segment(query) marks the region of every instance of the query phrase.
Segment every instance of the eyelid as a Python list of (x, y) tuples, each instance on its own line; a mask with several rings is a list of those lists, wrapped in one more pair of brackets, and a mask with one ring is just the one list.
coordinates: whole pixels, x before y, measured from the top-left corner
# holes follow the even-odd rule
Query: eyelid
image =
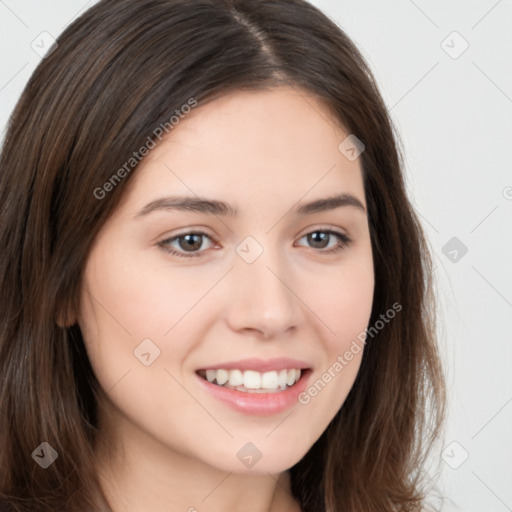
[(218, 243), (217, 238), (205, 231), (206, 230), (195, 228), (190, 228), (171, 235), (164, 238), (155, 244), (167, 253), (180, 257), (194, 257), (201, 256), (207, 249), (189, 252), (176, 250), (172, 246), (168, 245), (181, 237), (188, 235), (198, 235), (210, 239), (214, 248)]
[(326, 232), (330, 232), (338, 235), (348, 240), (352, 241), (351, 238), (346, 231), (342, 228), (338, 226), (327, 224), (314, 224), (300, 231), (296, 238), (299, 239), (311, 233), (319, 231)]
[(190, 227), (184, 228), (174, 232), (170, 232), (159, 238), (161, 239), (159, 243), (165, 242), (171, 240), (187, 235), (192, 234), (203, 235), (211, 239), (217, 243), (217, 236), (212, 233), (210, 229), (200, 226), (194, 226)]

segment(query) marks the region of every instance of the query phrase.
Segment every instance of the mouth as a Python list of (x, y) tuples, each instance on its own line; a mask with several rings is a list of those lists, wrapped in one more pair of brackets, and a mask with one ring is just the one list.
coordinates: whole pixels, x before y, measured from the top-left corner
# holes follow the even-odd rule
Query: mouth
[(246, 393), (277, 393), (285, 391), (295, 386), (307, 373), (311, 371), (309, 368), (285, 368), (278, 370), (274, 370), (263, 372), (252, 370), (230, 369), (219, 368), (217, 369), (203, 369), (196, 372), (203, 380), (220, 387)]
[(215, 399), (230, 407), (239, 413), (252, 416), (270, 416), (281, 413), (295, 406), (298, 402), (298, 396), (305, 390), (313, 370), (309, 364), (304, 361), (288, 358), (277, 358), (269, 360), (251, 358), (235, 361), (229, 361), (196, 370), (196, 375), (203, 390)]

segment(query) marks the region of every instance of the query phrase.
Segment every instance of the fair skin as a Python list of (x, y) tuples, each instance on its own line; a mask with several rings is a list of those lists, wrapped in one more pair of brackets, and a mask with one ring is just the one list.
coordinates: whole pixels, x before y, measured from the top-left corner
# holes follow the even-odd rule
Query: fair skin
[[(288, 469), (304, 456), (341, 407), (359, 370), (362, 350), (307, 405), (295, 400), (283, 410), (259, 414), (240, 411), (208, 391), (196, 371), (220, 363), (250, 358), (265, 360), (286, 357), (308, 363), (302, 375), (309, 388), (343, 354), (369, 322), (374, 286), (373, 263), (360, 159), (349, 161), (337, 148), (349, 133), (336, 123), (325, 106), (306, 92), (284, 87), (262, 92), (235, 92), (194, 109), (139, 165), (117, 209), (97, 235), (86, 264), (79, 322), (94, 371), (106, 396), (99, 410), (99, 424), (106, 443), (98, 448), (100, 481), (114, 512), (235, 512), (300, 511), (291, 495)], [(238, 211), (236, 216), (160, 207), (138, 215), (150, 202), (172, 195), (223, 201)], [(303, 204), (348, 193), (363, 206), (345, 205), (304, 213), (295, 211)], [(255, 446), (262, 457), (250, 468), (236, 455), (248, 442)], [(133, 353), (145, 338), (155, 345), (145, 345), (146, 361), (158, 346), (161, 354), (147, 367)], [(197, 245), (188, 246), (183, 236), (203, 231), (207, 236), (189, 237)], [(343, 234), (353, 240), (340, 250), (327, 252), (344, 244)], [(251, 264), (242, 256), (258, 254), (262, 252)], [(113, 458), (102, 457), (107, 446), (112, 449)], [(184, 255), (170, 254), (164, 247)]]

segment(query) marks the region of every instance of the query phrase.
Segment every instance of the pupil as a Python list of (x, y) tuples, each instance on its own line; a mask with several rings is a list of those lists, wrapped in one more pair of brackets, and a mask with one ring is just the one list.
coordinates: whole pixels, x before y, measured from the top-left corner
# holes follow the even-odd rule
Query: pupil
[(180, 248), (186, 251), (196, 250), (200, 248), (202, 244), (202, 240), (201, 235), (195, 234), (191, 234), (189, 235), (185, 235), (179, 238), (179, 242)]
[(329, 234), (324, 232), (315, 232), (308, 235), (308, 241), (313, 247), (318, 248), (323, 248), (327, 246), (328, 244)]

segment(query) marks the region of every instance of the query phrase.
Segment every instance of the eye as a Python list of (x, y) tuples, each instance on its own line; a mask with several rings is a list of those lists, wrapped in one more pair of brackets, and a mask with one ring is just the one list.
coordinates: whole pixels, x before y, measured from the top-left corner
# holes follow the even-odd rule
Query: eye
[(201, 252), (214, 246), (214, 242), (210, 236), (203, 232), (190, 232), (181, 234), (163, 241), (158, 244), (162, 249), (171, 254), (176, 256), (187, 257), (200, 256)]
[(343, 233), (332, 230), (315, 230), (305, 235), (299, 239), (299, 242), (304, 239), (310, 248), (321, 250), (318, 252), (329, 253), (334, 253), (340, 251), (349, 246), (352, 241), (348, 236)]

